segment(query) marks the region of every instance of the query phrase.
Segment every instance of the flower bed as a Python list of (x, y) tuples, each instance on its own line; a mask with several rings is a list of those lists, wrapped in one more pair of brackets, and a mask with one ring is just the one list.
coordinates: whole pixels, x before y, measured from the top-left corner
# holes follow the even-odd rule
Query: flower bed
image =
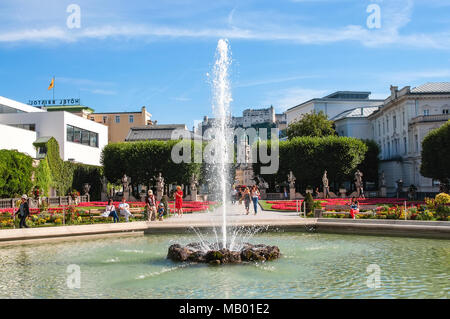
[[(34, 208), (30, 209), (30, 216), (27, 221), (27, 225), (31, 227), (56, 226), (64, 224), (69, 225), (103, 223), (107, 223), (112, 222), (111, 217), (99, 218), (98, 214), (91, 213), (90, 209), (95, 208), (102, 210), (106, 207), (107, 202), (91, 202), (81, 203), (75, 206), (61, 205), (56, 207)], [(5, 209), (0, 209), (0, 228), (11, 228), (18, 227), (18, 218), (14, 218), (14, 214), (18, 208), (7, 208)], [(209, 201), (183, 201), (183, 212), (188, 213), (206, 211), (213, 205), (218, 203)], [(140, 211), (144, 212), (145, 203), (141, 202), (127, 202), (131, 208), (140, 208)], [(174, 201), (168, 202), (170, 213), (175, 212), (175, 205)], [(136, 220), (143, 219), (143, 215), (139, 214), (132, 219)], [(116, 208), (121, 202), (113, 202)]]

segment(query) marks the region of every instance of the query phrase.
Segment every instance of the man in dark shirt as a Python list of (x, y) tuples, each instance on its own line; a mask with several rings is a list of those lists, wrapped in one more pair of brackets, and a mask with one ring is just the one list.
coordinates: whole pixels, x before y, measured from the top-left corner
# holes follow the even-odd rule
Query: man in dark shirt
[(21, 198), (21, 202), (18, 211), (15, 213), (18, 213), (20, 219), (19, 226), (21, 228), (26, 227), (24, 228), (28, 228), (28, 226), (26, 224), (26, 219), (29, 215), (30, 214), (28, 202), (28, 198), (26, 194), (23, 194)]

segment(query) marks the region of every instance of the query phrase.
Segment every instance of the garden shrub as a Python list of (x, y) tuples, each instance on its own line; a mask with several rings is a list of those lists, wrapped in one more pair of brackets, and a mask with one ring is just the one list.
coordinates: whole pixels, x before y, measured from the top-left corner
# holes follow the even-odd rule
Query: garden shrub
[(33, 160), (30, 156), (13, 150), (0, 150), (0, 198), (18, 197), (23, 194), (29, 194), (30, 191), (33, 185), (31, 179), (33, 170), (32, 165)]

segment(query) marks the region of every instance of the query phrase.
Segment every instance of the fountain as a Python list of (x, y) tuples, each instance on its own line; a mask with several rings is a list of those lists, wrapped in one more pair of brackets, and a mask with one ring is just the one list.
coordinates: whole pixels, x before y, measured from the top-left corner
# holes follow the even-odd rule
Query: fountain
[(214, 154), (212, 161), (214, 172), (210, 181), (216, 183), (216, 188), (220, 194), (221, 206), (221, 234), (221, 242), (218, 238), (216, 229), (213, 228), (216, 240), (212, 243), (204, 239), (201, 233), (194, 229), (200, 239), (199, 243), (191, 243), (185, 246), (175, 244), (170, 246), (167, 258), (176, 261), (190, 261), (217, 264), (238, 263), (252, 261), (263, 261), (277, 259), (280, 255), (279, 247), (260, 244), (254, 245), (244, 241), (259, 230), (249, 230), (242, 236), (242, 227), (233, 230), (231, 236), (228, 236), (227, 221), (227, 208), (228, 192), (231, 188), (229, 178), (229, 165), (232, 161), (233, 152), (232, 141), (233, 133), (229, 125), (231, 116), (230, 104), (232, 100), (229, 76), (229, 68), (231, 64), (231, 56), (228, 41), (224, 39), (219, 39), (216, 51), (216, 59), (213, 69), (213, 79), (212, 83), (213, 93), (213, 101), (212, 106), (216, 120), (213, 127)]

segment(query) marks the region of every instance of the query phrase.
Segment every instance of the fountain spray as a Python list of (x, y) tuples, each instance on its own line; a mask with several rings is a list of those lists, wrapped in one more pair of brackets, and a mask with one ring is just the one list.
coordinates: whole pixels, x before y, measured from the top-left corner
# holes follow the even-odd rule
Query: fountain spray
[(222, 242), (224, 249), (227, 245), (227, 195), (229, 188), (229, 170), (228, 165), (231, 152), (230, 146), (231, 132), (229, 124), (230, 118), (230, 102), (232, 101), (229, 77), (229, 68), (231, 64), (231, 56), (227, 39), (219, 39), (216, 51), (216, 61), (213, 70), (213, 80), (212, 84), (213, 94), (213, 110), (216, 120), (214, 125), (215, 147), (218, 177), (217, 181), (222, 203)]

